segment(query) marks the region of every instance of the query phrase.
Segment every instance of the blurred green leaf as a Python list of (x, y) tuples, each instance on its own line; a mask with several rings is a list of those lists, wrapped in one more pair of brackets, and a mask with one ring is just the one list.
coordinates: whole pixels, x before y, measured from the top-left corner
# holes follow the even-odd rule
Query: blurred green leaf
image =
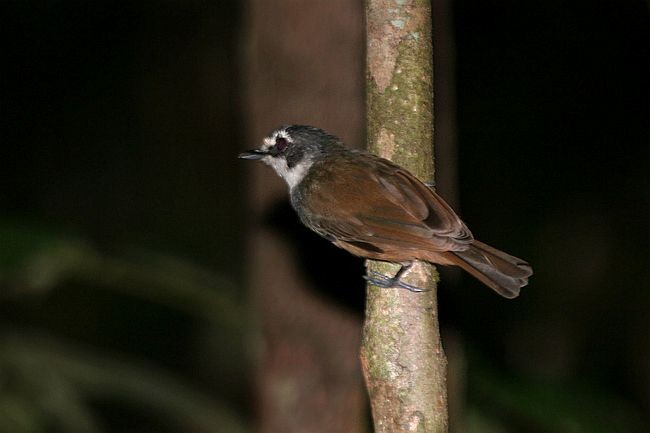
[(164, 305), (202, 319), (216, 322), (231, 329), (240, 329), (245, 321), (246, 314), (241, 304), (235, 302), (233, 295), (239, 292), (231, 281), (222, 276), (176, 257), (148, 252), (116, 257), (103, 254), (83, 240), (50, 234), (38, 229), (27, 229), (0, 223), (0, 287), (4, 288), (1, 294), (5, 296), (32, 294), (43, 294), (68, 281), (85, 284), (90, 288), (100, 286), (121, 293)]
[[(0, 335), (0, 375), (6, 378), (12, 376), (12, 393), (8, 393), (5, 385), (0, 395), (0, 427), (1, 431), (30, 432), (49, 431), (44, 427), (56, 425), (58, 431), (74, 433), (100, 431), (89, 407), (85, 402), (99, 398), (112, 400), (147, 409), (156, 413), (162, 424), (173, 422), (183, 431), (242, 433), (248, 430), (237, 415), (224, 405), (192, 389), (167, 373), (151, 365), (133, 360), (116, 361), (114, 355), (103, 354), (92, 350), (84, 350), (57, 342), (51, 337), (28, 333), (13, 332)], [(20, 399), (19, 394), (30, 399)]]
[(480, 403), (483, 410), (477, 420), (483, 417), (491, 423), (504, 418), (508, 421), (505, 425), (520, 424), (526, 425), (528, 431), (563, 433), (637, 433), (642, 431), (642, 416), (632, 407), (605, 390), (549, 381), (538, 381), (528, 378), (507, 377), (483, 366), (475, 368), (470, 378), (470, 387), (473, 391), (472, 398)]
[(21, 225), (9, 223), (5, 221), (0, 221), (0, 268), (4, 269), (21, 264), (25, 257), (31, 256), (34, 252), (42, 249), (56, 242), (60, 237), (53, 234), (45, 230), (34, 227), (26, 227)]
[[(184, 385), (169, 374), (151, 365), (130, 359), (116, 360), (116, 355), (81, 349), (55, 341), (55, 337), (26, 333), (6, 332), (0, 335), (0, 431), (24, 433), (51, 431), (96, 433), (104, 430), (89, 402), (97, 398), (114, 401), (156, 413), (160, 419), (172, 421), (184, 430), (214, 432), (241, 432), (246, 431), (238, 417), (228, 408)], [(241, 336), (247, 316), (242, 305), (234, 300), (234, 294), (239, 292), (231, 281), (211, 271), (176, 257), (139, 251), (112, 255), (104, 254), (82, 239), (53, 233), (42, 229), (0, 222), (0, 300), (27, 295), (45, 297), (52, 291), (71, 283), (78, 287), (107, 289), (122, 296), (134, 297), (159, 304), (209, 322), (229, 335)]]

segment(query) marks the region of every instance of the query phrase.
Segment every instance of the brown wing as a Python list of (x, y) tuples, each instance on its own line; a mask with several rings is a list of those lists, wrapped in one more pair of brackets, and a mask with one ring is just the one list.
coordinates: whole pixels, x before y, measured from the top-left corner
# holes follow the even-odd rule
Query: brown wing
[(345, 242), (359, 248), (369, 254), (349, 250), (360, 255), (373, 256), (372, 252), (399, 252), (408, 255), (408, 251), (423, 250), (432, 252), (453, 251), (465, 251), (473, 239), (471, 233), (457, 215), (438, 195), (408, 172), (388, 161), (366, 153), (356, 153), (340, 158), (333, 164), (328, 161), (317, 162), (292, 199), (296, 207), (304, 206), (310, 212), (301, 212), (304, 222), (312, 229), (338, 243)]

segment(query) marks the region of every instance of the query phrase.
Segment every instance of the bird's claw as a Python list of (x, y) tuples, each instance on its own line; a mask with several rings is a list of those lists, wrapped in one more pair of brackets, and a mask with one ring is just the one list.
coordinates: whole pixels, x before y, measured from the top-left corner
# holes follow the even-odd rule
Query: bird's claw
[(373, 276), (368, 275), (364, 275), (363, 278), (373, 285), (382, 288), (402, 288), (408, 290), (412, 292), (417, 293), (424, 292), (430, 289), (423, 289), (416, 286), (411, 285), (402, 281), (398, 276), (393, 277), (389, 277), (373, 270), (369, 270), (368, 272)]

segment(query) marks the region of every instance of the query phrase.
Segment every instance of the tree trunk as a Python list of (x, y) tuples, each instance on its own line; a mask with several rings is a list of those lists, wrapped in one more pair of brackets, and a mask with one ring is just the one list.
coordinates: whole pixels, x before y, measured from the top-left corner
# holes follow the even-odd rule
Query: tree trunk
[[(303, 232), (294, 212), (289, 209), (286, 185), (269, 167), (249, 166), (251, 237), (248, 250), (249, 277), (251, 282), (251, 299), (258, 331), (255, 341), (258, 433), (299, 433), (364, 432), (366, 409), (358, 358), (361, 324), (360, 316), (323, 295), (328, 291), (345, 293), (359, 288), (317, 287), (318, 282), (299, 259), (308, 255), (318, 260), (318, 254), (311, 251), (306, 255), (291, 237), (297, 234), (319, 242), (317, 235)], [(243, 101), (245, 141), (242, 150), (258, 146), (264, 136), (282, 124), (312, 124), (334, 132), (348, 143), (361, 143), (363, 139), (363, 9), (361, 4), (347, 0), (314, 0), (307, 3), (301, 0), (247, 0), (244, 18), (243, 89), (246, 96)], [(319, 272), (332, 273), (327, 262), (317, 266)], [(273, 215), (282, 208), (280, 225)]]
[[(404, 278), (404, 282), (430, 290), (416, 294), (402, 289), (382, 289), (369, 284), (367, 288), (366, 314), (361, 353), (362, 368), (370, 396), (375, 432), (446, 432), (448, 423), (446, 384), (446, 359), (441, 345), (436, 300), (437, 273), (434, 267), (426, 263), (417, 262)], [(433, 88), (431, 7), (429, 2), (418, 0), (391, 1), (387, 0), (366, 0), (367, 30), (367, 97), (368, 147), (370, 151), (404, 166), (425, 182), (432, 182), (434, 173), (433, 148)], [(368, 270), (390, 275), (397, 271), (397, 265), (368, 261)]]

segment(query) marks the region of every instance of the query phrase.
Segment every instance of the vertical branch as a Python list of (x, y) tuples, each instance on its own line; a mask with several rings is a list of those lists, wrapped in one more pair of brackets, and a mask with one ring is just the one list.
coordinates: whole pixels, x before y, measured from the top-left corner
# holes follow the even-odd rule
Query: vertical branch
[[(446, 359), (441, 345), (438, 321), (436, 293), (437, 273), (434, 267), (425, 263), (417, 263), (404, 278), (405, 282), (429, 290), (419, 294), (400, 289), (383, 289), (368, 285), (366, 315), (361, 353), (362, 366), (371, 401), (375, 432), (447, 432)], [(431, 29), (431, 5), (427, 0), (366, 0), (367, 32), (367, 73), (368, 147), (370, 151), (392, 160), (407, 168), (424, 181), (433, 181), (433, 79)], [(389, 275), (396, 273), (397, 265), (368, 261), (368, 269)]]

